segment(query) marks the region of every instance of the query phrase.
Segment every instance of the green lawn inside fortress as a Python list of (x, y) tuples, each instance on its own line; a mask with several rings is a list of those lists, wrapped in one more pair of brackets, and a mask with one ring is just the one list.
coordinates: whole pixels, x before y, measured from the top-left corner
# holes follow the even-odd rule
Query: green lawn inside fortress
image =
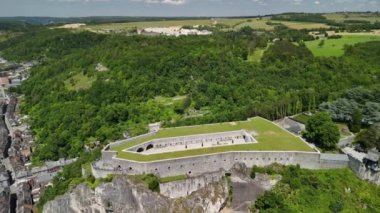
[[(184, 127), (161, 129), (156, 135), (144, 138), (125, 144), (111, 148), (112, 151), (117, 151), (117, 157), (119, 158), (143, 162), (185, 157), (218, 153), (233, 151), (306, 151), (311, 152), (315, 151), (312, 149), (299, 138), (290, 133), (269, 121), (262, 118), (257, 117), (247, 121), (233, 122), (204, 125)], [(200, 134), (223, 132), (238, 130), (255, 131), (258, 135), (255, 139), (259, 142), (232, 146), (224, 146), (200, 149), (196, 149), (173, 152), (147, 155), (122, 151), (126, 149), (148, 141), (154, 139)]]

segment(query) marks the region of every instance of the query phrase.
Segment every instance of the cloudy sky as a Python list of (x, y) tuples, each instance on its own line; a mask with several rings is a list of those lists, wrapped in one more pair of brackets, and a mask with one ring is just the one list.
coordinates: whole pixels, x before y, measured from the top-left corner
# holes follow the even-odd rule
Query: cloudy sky
[(321, 12), (344, 11), (380, 11), (380, 0), (0, 0), (0, 16), (54, 16), (58, 17), (77, 16), (236, 16), (259, 15), (286, 12)]

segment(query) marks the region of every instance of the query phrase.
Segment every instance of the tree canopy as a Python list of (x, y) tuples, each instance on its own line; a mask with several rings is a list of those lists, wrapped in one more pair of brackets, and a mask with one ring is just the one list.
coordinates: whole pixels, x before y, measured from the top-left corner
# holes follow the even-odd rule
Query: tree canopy
[(355, 139), (356, 143), (360, 144), (360, 145), (363, 149), (368, 150), (374, 148), (375, 148), (378, 150), (380, 150), (380, 123), (378, 123), (371, 125), (369, 128), (364, 130), (357, 135)]
[(317, 145), (324, 149), (334, 149), (339, 141), (340, 137), (339, 129), (338, 128), (333, 122), (329, 114), (321, 112), (314, 114), (307, 122), (306, 125), (306, 132), (304, 133), (304, 137), (309, 141), (316, 144)]

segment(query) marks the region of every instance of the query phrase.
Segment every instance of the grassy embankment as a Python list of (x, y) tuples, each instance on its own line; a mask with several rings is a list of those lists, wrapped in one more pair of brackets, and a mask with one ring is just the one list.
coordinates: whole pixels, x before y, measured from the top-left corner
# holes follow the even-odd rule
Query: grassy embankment
[[(117, 151), (119, 158), (128, 159), (143, 162), (175, 158), (185, 157), (234, 151), (314, 151), (299, 138), (282, 129), (271, 122), (261, 118), (253, 118), (253, 120), (238, 122), (213, 124), (187, 127), (183, 127), (164, 129), (160, 130), (156, 135), (146, 138), (137, 140), (127, 144), (112, 148), (112, 150)], [(149, 140), (168, 137), (172, 137), (189, 135), (211, 133), (229, 131), (241, 130), (243, 129), (250, 131), (255, 131), (258, 135), (256, 138), (259, 143), (253, 144), (247, 144), (231, 146), (224, 146), (200, 149), (197, 149), (158, 154), (144, 155), (136, 153), (128, 152), (123, 151), (123, 150), (145, 142)]]

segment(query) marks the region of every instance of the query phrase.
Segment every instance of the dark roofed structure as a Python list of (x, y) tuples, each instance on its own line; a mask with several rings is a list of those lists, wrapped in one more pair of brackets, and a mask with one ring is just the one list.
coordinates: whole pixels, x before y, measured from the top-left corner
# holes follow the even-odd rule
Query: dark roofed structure
[(366, 168), (373, 170), (371, 171), (379, 172), (380, 170), (379, 164), (380, 154), (377, 150), (373, 149), (375, 150), (369, 150), (367, 154), (363, 160), (363, 162), (366, 166)]

